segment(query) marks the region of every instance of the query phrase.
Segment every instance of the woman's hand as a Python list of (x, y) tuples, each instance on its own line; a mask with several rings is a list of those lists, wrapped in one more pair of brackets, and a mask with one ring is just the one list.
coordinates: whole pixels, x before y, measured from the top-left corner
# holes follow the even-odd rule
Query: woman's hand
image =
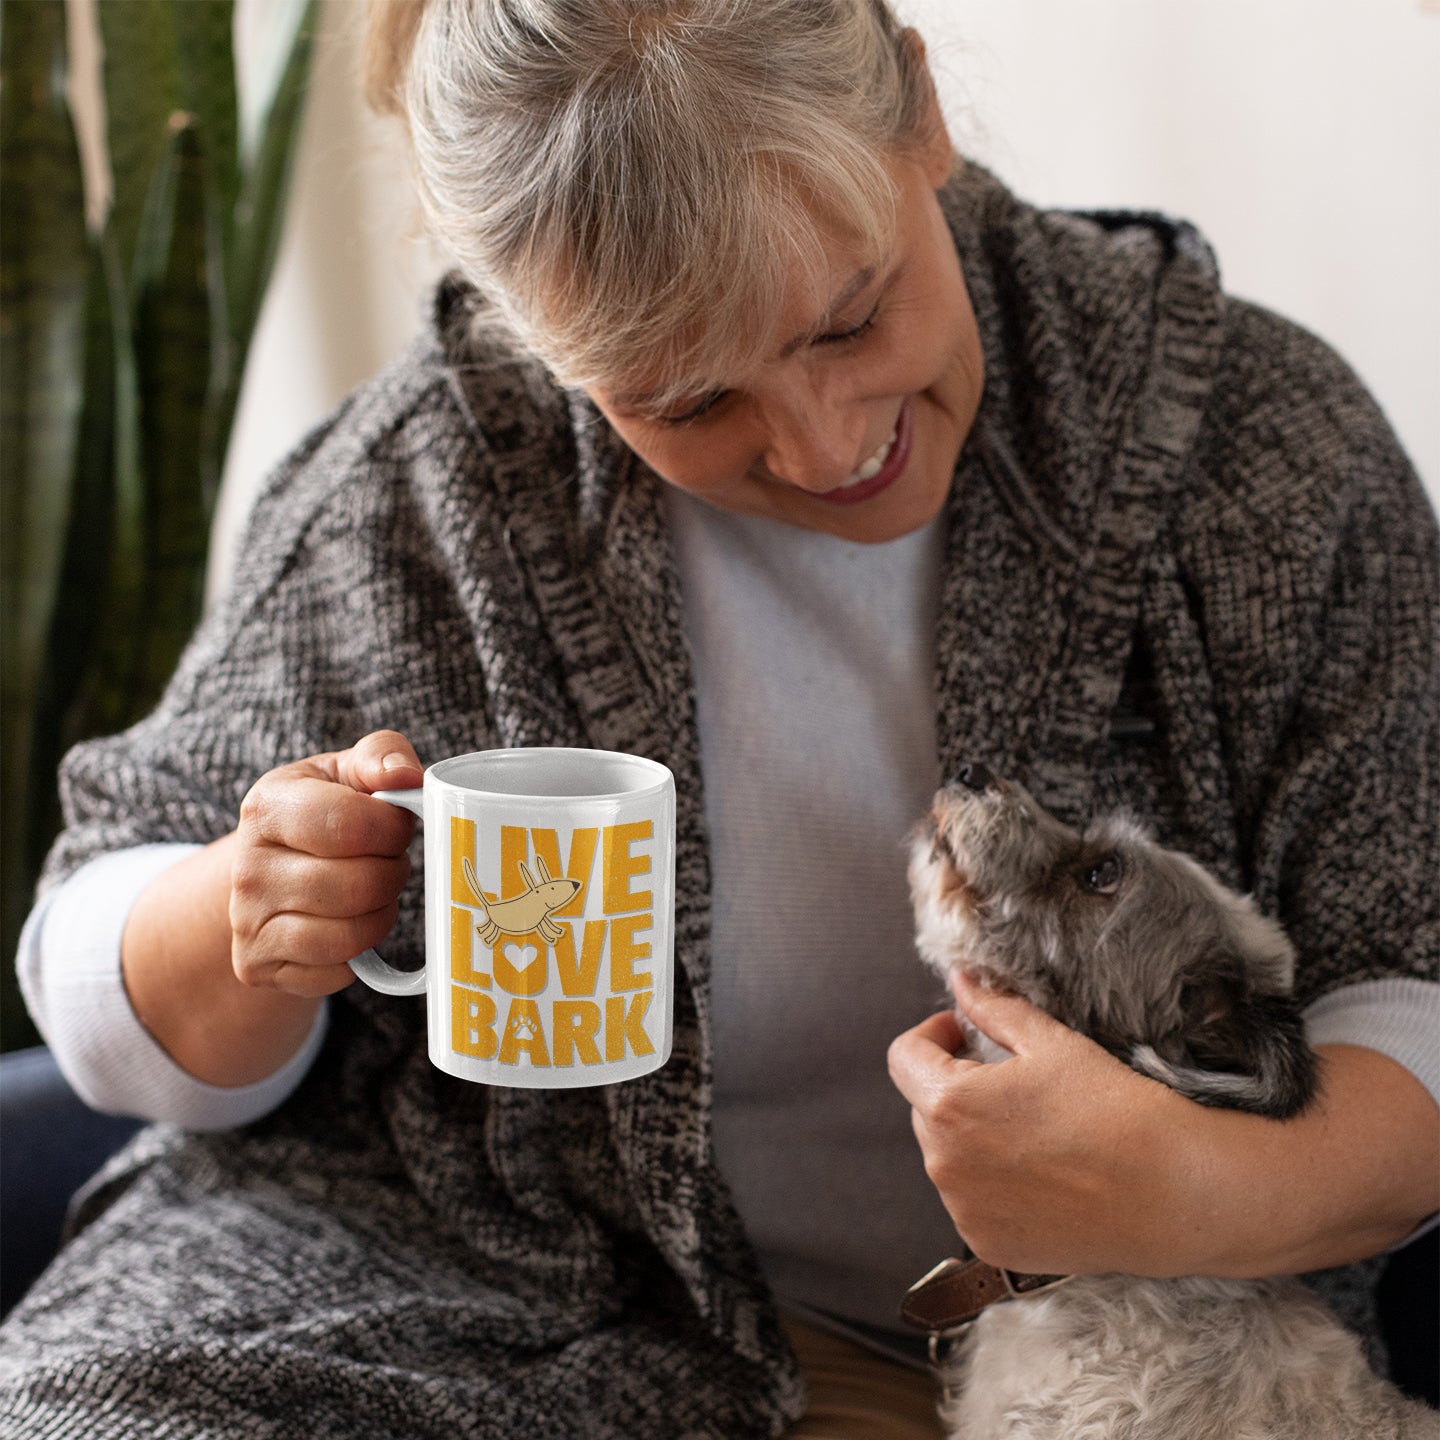
[(271, 987), (301, 996), (322, 996), (346, 987), (355, 977), (347, 961), (383, 940), (396, 921), (399, 896), (411, 872), (407, 850), (417, 822), (411, 813), (371, 800), (372, 791), (417, 786), (424, 774), (410, 742), (394, 731), (371, 733), (348, 751), (316, 756), (267, 772), (248, 793), (242, 805), (232, 860), (229, 908), (234, 973), (246, 985)]
[(984, 1034), (1014, 1053), (1011, 1059), (992, 1065), (954, 1055), (965, 1043), (954, 1013), (937, 1014), (895, 1040), (888, 1054), (892, 1079), (912, 1105), (912, 1121), (928, 1173), (964, 1240), (976, 1254), (993, 1263), (1027, 1272), (1165, 1271), (1173, 1205), (1167, 1143), (1188, 1102), (1120, 1063), (1097, 1045), (1016, 996), (984, 991), (957, 976), (956, 989), (963, 1012)]
[(374, 790), (416, 786), (423, 776), (410, 742), (393, 731), (371, 733), (348, 751), (312, 757), (268, 772), (246, 796), (238, 829), (161, 873), (138, 897), (127, 919), (122, 941), (122, 972), (132, 1007), (151, 1035), (184, 1070), (209, 1084), (238, 1087), (269, 1077), (297, 1052), (310, 1030), (322, 997), (352, 983), (348, 959), (382, 939), (394, 922), (398, 896), (410, 871), (406, 850), (416, 822), (411, 814), (371, 799)]
[(1348, 1262), (1396, 1243), (1436, 1207), (1437, 1130), (1435, 1104), (1413, 1076), (1382, 1054), (1346, 1045), (1323, 1049), (1322, 1094), (1301, 1116), (1285, 1121), (1200, 1106), (1136, 1072), (1017, 996), (988, 992), (957, 975), (956, 997), (971, 1022), (1015, 1057), (987, 1066), (954, 1054), (964, 1041), (954, 1014), (937, 1014), (895, 1040), (889, 1053), (891, 1077), (909, 1102), (925, 1165), (966, 1244), (989, 1262), (1028, 1272), (1257, 1275), (1298, 1272)]

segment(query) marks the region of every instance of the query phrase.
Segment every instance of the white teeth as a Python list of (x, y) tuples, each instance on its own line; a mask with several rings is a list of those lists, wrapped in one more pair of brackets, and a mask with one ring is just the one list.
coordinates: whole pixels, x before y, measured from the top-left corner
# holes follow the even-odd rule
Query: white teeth
[(891, 433), (874, 455), (867, 459), (852, 476), (844, 482), (840, 488), (846, 488), (874, 477), (882, 467), (897, 437), (898, 430)]

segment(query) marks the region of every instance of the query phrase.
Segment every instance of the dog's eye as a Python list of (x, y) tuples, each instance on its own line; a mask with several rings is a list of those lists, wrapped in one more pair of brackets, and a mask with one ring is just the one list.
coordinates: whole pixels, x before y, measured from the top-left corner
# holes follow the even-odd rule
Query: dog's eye
[(1119, 887), (1123, 874), (1123, 867), (1120, 857), (1116, 854), (1110, 854), (1082, 872), (1081, 880), (1085, 888), (1097, 894), (1104, 895), (1113, 894)]

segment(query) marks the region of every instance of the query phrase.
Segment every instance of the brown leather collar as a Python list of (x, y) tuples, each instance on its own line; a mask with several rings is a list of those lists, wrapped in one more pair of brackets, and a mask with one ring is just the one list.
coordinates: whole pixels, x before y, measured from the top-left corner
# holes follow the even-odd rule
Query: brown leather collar
[(907, 1293), (901, 1307), (901, 1315), (905, 1320), (935, 1334), (954, 1330), (969, 1324), (992, 1304), (1046, 1292), (1068, 1282), (1074, 1276), (1047, 1274), (1030, 1274), (1002, 1269), (975, 1258), (967, 1261), (947, 1259), (914, 1284)]

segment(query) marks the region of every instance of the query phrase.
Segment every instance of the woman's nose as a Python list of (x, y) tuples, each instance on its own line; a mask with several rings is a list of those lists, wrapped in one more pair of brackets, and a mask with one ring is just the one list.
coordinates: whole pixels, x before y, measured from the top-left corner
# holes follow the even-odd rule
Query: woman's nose
[(799, 401), (771, 418), (762, 461), (771, 476), (813, 493), (824, 493), (846, 482), (867, 457), (860, 453), (865, 442), (866, 416), (858, 403), (835, 403), (817, 395)]

